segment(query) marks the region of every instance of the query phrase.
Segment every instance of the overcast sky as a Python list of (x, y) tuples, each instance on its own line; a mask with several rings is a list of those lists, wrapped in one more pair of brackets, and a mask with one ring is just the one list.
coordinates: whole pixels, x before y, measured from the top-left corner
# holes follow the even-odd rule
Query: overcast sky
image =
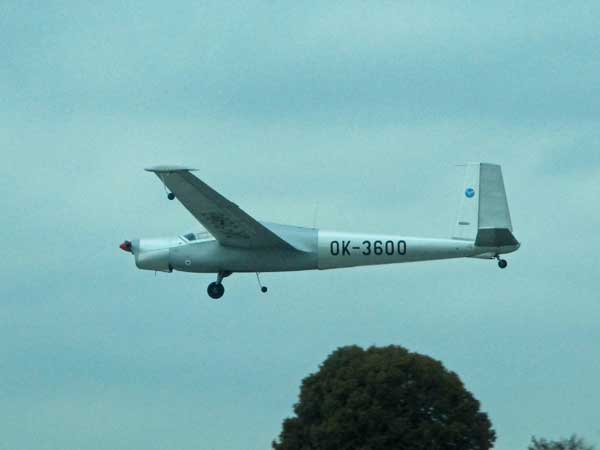
[[(0, 449), (266, 450), (296, 403), (300, 383), (337, 346), (398, 344), (440, 360), (459, 375), (487, 411), (498, 434), (496, 450), (525, 449), (532, 435), (555, 438), (576, 432), (600, 446), (600, 309), (598, 256), (600, 252), (600, 3), (591, 1), (401, 2), (384, 1), (302, 2), (130, 2), (0, 1), (0, 218), (4, 268), (0, 273)], [(167, 201), (160, 183), (142, 168), (167, 163), (197, 166), (198, 176), (259, 219), (326, 228), (443, 237), (452, 235), (463, 173), (455, 165), (467, 161), (501, 162), (516, 235), (523, 245), (503, 272), (492, 261), (462, 260), (320, 272), (263, 274), (269, 293), (260, 294), (254, 275), (235, 274), (226, 280), (227, 295), (217, 303), (205, 295), (213, 275), (161, 274), (136, 270), (132, 258), (117, 248), (125, 238), (173, 235), (198, 227), (194, 219), (179, 203)]]

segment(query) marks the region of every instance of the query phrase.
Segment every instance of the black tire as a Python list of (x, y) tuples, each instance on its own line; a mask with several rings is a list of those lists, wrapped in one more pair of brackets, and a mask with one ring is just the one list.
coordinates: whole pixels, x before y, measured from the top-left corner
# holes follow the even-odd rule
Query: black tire
[(266, 293), (268, 290), (269, 289), (265, 286), (264, 286), (262, 287), (261, 288), (261, 292)]
[(207, 288), (207, 292), (210, 297), (214, 299), (218, 299), (222, 297), (224, 294), (225, 289), (223, 285), (222, 284), (218, 284), (215, 282), (211, 282)]
[(498, 264), (499, 268), (504, 269), (506, 268), (508, 264), (506, 260), (502, 259), (501, 258), (498, 262)]
[(175, 198), (175, 194), (171, 192), (172, 193), (168, 193), (167, 198), (170, 200), (174, 200)]

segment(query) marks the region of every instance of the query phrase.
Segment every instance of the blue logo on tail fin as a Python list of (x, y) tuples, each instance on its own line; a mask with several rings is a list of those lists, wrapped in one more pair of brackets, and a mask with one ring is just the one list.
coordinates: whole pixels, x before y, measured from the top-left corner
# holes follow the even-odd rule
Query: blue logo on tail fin
[(475, 190), (472, 188), (470, 187), (466, 189), (465, 194), (467, 198), (473, 198), (475, 195)]

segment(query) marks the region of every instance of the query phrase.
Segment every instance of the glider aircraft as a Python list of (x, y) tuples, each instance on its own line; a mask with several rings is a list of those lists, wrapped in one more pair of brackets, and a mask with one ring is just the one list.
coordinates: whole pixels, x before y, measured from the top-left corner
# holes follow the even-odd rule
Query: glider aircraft
[(501, 169), (500, 165), (485, 163), (468, 163), (466, 167), (466, 178), (461, 193), (460, 207), (452, 238), (446, 239), (346, 232), (316, 229), (258, 221), (192, 174), (194, 168), (166, 165), (144, 169), (155, 174), (168, 190), (168, 199), (177, 199), (203, 226), (204, 230), (171, 237), (127, 240), (120, 245), (120, 249), (133, 254), (138, 269), (167, 272), (176, 271), (217, 274), (216, 280), (208, 285), (207, 292), (212, 299), (220, 299), (224, 293), (223, 279), (236, 272), (255, 273), (262, 292), (267, 292), (267, 287), (260, 284), (260, 272), (270, 272), (326, 269), (468, 257), (486, 259), (497, 259), (500, 269), (507, 268), (507, 261), (500, 256), (515, 251), (521, 246), (513, 234)]

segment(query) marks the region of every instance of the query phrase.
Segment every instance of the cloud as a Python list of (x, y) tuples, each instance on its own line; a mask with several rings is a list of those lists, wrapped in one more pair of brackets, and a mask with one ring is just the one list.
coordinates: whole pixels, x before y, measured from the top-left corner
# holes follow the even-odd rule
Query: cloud
[[(152, 4), (142, 10), (129, 3), (120, 8), (97, 7), (49, 8), (27, 16), (22, 27), (10, 26), (13, 50), (9, 55), (8, 85), (16, 89), (17, 98), (61, 113), (88, 111), (109, 113), (122, 110), (128, 113), (174, 117), (206, 115), (233, 117), (250, 121), (294, 118), (333, 121), (355, 119), (373, 126), (401, 121), (446, 120), (459, 116), (516, 122), (572, 119), (598, 114), (599, 105), (594, 94), (598, 61), (594, 57), (597, 29), (591, 19), (598, 8), (589, 2), (576, 11), (558, 4), (446, 5), (441, 7), (402, 5), (387, 1), (374, 8), (358, 1), (330, 6), (312, 5), (307, 7), (257, 4), (251, 6), (235, 3), (228, 8), (192, 4), (172, 9)], [(40, 17), (47, 19), (36, 33), (29, 32), (41, 23)], [(21, 18), (19, 9), (12, 15)]]

